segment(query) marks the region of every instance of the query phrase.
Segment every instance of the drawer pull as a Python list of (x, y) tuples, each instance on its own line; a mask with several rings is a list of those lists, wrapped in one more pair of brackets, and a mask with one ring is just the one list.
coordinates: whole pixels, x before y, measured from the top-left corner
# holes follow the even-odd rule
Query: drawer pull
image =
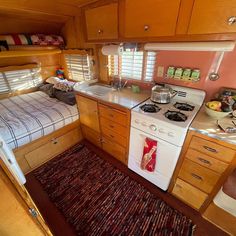
[(207, 146), (203, 146), (205, 150), (206, 148), (206, 150), (214, 153), (218, 153), (218, 151), (217, 150)]
[(50, 141), (54, 144), (57, 144), (58, 142), (59, 141), (55, 138)]
[(115, 116), (113, 114), (109, 114), (109, 116), (113, 118)]
[(200, 157), (198, 157), (198, 160), (203, 163), (209, 165), (211, 165), (211, 162)]
[(109, 125), (110, 128), (114, 128), (114, 126), (113, 125)]
[(109, 136), (112, 138), (114, 138), (114, 136), (112, 135)]
[(193, 173), (191, 173), (191, 176), (199, 180), (203, 180), (203, 178)]

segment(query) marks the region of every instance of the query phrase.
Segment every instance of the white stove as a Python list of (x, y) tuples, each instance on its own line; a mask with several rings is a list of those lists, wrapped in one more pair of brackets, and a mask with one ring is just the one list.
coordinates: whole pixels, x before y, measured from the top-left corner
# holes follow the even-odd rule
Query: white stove
[[(177, 86), (171, 86), (173, 90), (177, 91), (177, 95), (172, 100), (170, 104), (158, 104), (154, 103), (149, 99), (138, 106), (132, 109), (131, 116), (131, 126), (129, 156), (128, 167), (148, 180), (164, 190), (167, 190), (182, 148), (189, 126), (199, 110), (205, 98), (205, 92), (200, 90)], [(155, 172), (149, 172), (140, 168), (143, 152), (144, 143), (146, 138), (147, 138), (157, 141), (156, 162)]]

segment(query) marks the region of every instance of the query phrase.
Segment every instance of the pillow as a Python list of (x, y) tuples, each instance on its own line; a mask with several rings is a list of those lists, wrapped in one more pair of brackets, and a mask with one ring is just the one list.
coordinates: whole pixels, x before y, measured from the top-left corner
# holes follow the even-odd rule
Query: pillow
[(69, 105), (74, 105), (76, 104), (76, 100), (74, 92), (67, 92), (55, 89), (54, 90), (54, 96), (59, 100)]
[(53, 88), (53, 84), (48, 84), (50, 83), (46, 84), (43, 84), (38, 87), (38, 90), (41, 91), (45, 92), (47, 94), (51, 97), (54, 97), (53, 92), (54, 94)]
[(61, 81), (58, 77), (49, 77), (46, 81), (46, 82), (54, 85), (56, 83), (57, 83)]
[(68, 92), (69, 91), (73, 91), (73, 88), (75, 84), (75, 82), (71, 82), (66, 80), (65, 81), (61, 81), (54, 84), (54, 88), (59, 90)]

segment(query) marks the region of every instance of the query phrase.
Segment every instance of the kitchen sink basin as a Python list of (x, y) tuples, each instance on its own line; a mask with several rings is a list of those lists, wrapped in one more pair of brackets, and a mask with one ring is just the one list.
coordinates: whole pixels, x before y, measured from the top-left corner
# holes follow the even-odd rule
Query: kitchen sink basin
[(87, 87), (85, 90), (86, 93), (97, 96), (101, 96), (101, 97), (106, 95), (113, 90), (112, 89), (112, 88), (100, 85), (94, 85)]

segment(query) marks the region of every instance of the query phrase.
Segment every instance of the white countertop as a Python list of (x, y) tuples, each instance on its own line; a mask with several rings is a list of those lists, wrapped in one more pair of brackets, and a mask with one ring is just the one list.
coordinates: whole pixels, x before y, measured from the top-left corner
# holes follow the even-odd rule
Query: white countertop
[(97, 95), (92, 93), (88, 91), (88, 87), (82, 87), (75, 90), (76, 91), (99, 100), (115, 104), (117, 104), (126, 108), (131, 109), (149, 98), (150, 98), (151, 94), (151, 91), (145, 90), (141, 90), (140, 93), (134, 93), (131, 88), (123, 88), (123, 89), (119, 91), (115, 90), (112, 90), (107, 93), (104, 95)]
[[(193, 121), (189, 129), (203, 134), (216, 139), (224, 141), (228, 143), (235, 144), (236, 146), (236, 133), (226, 133), (219, 128), (217, 124), (217, 120), (209, 116), (205, 113), (205, 111), (204, 107), (202, 107)], [(232, 124), (232, 118), (228, 117), (227, 117), (220, 120), (220, 123), (224, 123), (230, 127), (234, 126)]]

